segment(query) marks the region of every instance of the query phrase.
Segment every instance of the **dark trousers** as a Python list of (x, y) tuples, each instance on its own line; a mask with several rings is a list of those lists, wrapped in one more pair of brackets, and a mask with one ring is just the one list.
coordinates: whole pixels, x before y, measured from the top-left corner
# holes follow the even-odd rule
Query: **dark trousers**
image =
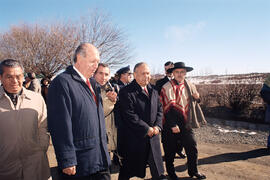
[(193, 174), (197, 172), (198, 172), (197, 167), (198, 161), (197, 163), (198, 155), (197, 145), (194, 134), (192, 130), (188, 130), (184, 129), (186, 130), (181, 130), (181, 132), (177, 134), (173, 134), (171, 131), (164, 133), (163, 134), (163, 147), (165, 155), (165, 159), (166, 167), (167, 172), (170, 177), (174, 177), (177, 175), (175, 174), (174, 161), (175, 155), (179, 148), (178, 145), (179, 143), (176, 142), (181, 141), (184, 148), (187, 156), (188, 172), (189, 174)]
[(90, 176), (77, 177), (71, 176), (61, 173), (62, 177), (61, 175), (61, 180), (110, 180), (111, 178), (109, 168), (108, 170), (100, 171), (94, 174), (88, 175)]
[[(151, 150), (150, 149), (148, 158), (147, 162), (149, 165), (150, 171), (152, 176), (152, 180), (158, 180), (161, 175), (164, 174), (164, 169), (160, 174), (158, 171), (156, 163), (155, 163), (153, 155)], [(123, 162), (123, 166), (121, 166), (119, 174), (118, 180), (128, 180), (133, 177), (128, 173), (128, 171), (127, 166), (125, 162), (125, 159)], [(162, 166), (163, 168), (163, 165)]]
[(177, 144), (178, 148), (177, 146), (177, 151), (176, 152), (180, 157), (180, 154), (184, 153), (182, 152), (183, 150), (183, 145), (181, 141), (178, 141)]

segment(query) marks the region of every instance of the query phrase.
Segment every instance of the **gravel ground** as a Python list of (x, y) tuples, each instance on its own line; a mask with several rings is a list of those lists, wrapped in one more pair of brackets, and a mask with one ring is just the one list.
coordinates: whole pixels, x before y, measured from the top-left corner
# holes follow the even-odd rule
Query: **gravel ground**
[(194, 129), (196, 137), (198, 142), (212, 143), (225, 144), (248, 144), (253, 145), (266, 146), (267, 142), (268, 133), (267, 131), (253, 130), (246, 129), (232, 126), (224, 125), (216, 120), (209, 118), (207, 118), (208, 123), (207, 125), (197, 129)]

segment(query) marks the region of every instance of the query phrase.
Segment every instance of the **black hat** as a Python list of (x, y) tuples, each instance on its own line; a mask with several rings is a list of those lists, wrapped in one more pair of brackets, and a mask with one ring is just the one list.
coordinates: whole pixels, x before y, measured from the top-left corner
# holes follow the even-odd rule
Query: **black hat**
[(173, 62), (169, 61), (168, 61), (163, 65), (166, 66), (173, 65)]
[(127, 66), (122, 68), (117, 71), (116, 73), (119, 75), (126, 73), (130, 71), (130, 66), (129, 65)]
[(173, 70), (183, 68), (184, 70), (185, 68), (187, 72), (189, 72), (193, 70), (193, 69), (194, 68), (185, 66), (185, 63), (183, 62), (176, 62), (175, 64), (174, 62), (174, 67), (167, 70), (168, 73), (172, 73)]

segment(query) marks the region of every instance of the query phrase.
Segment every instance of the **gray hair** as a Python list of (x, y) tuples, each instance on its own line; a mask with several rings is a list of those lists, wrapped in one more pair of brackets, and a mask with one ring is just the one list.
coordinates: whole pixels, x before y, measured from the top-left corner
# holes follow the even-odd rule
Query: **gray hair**
[(136, 72), (136, 69), (140, 67), (142, 65), (148, 65), (144, 62), (139, 62), (141, 63), (137, 63), (134, 67), (133, 73), (134, 72)]
[(84, 57), (86, 57), (86, 48), (88, 43), (81, 43), (76, 49), (75, 51), (73, 60), (75, 64), (77, 61), (77, 55), (79, 54), (83, 56)]
[(23, 72), (24, 70), (23, 66), (20, 61), (12, 59), (6, 59), (2, 61), (0, 65), (0, 75), (3, 75), (4, 71), (4, 67), (14, 68), (16, 67), (20, 67), (22, 70)]

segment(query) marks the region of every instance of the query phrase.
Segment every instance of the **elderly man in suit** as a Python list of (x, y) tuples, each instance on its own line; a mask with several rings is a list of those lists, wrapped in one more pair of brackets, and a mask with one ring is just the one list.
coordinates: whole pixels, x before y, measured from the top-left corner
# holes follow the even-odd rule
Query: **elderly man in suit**
[(88, 43), (83, 43), (76, 49), (74, 59), (74, 65), (67, 68), (66, 71), (56, 77), (52, 82), (49, 88), (48, 99), (48, 126), (51, 134), (59, 169), (61, 172), (64, 179), (94, 180), (105, 179), (110, 179), (109, 167), (110, 165), (110, 159), (107, 148), (107, 143), (106, 132), (102, 102), (100, 91), (95, 80), (90, 78), (92, 77), (98, 66), (100, 59), (99, 53), (96, 47)]
[(150, 79), (150, 71), (148, 65), (145, 63), (137, 63), (134, 68), (134, 80), (128, 85), (121, 89), (120, 94), (120, 105), (121, 109), (123, 126), (120, 130), (123, 135), (123, 165), (120, 169), (119, 180), (125, 180), (135, 176), (143, 178), (145, 175), (145, 171), (147, 163), (149, 164), (151, 173), (153, 178), (151, 179), (165, 179), (167, 178), (163, 175), (164, 171), (162, 160), (160, 144), (160, 138), (159, 134), (162, 129), (162, 109), (158, 93), (149, 83)]

